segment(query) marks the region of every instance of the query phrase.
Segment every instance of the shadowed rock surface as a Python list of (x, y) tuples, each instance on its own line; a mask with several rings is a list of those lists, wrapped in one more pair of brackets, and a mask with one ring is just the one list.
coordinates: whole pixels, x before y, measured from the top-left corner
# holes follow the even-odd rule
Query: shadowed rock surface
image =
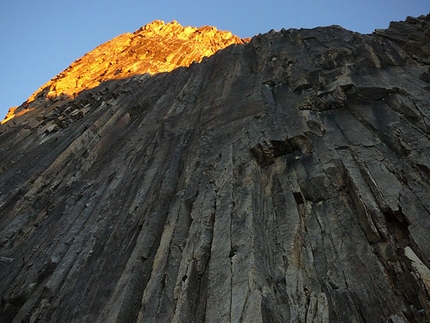
[(0, 126), (0, 322), (425, 322), (430, 321), (430, 153), (429, 128), (430, 108), (429, 77), (430, 15), (395, 23), (368, 36), (335, 26), (305, 30), (282, 30), (253, 37), (249, 43), (232, 45), (197, 64), (154, 75), (147, 74), (103, 82), (71, 99), (53, 100), (46, 92), (31, 107), (24, 105), (19, 110), (32, 109)]

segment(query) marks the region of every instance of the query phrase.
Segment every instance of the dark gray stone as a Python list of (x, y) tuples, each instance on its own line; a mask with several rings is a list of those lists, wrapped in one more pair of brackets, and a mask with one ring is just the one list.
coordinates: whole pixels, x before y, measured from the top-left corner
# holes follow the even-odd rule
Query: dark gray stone
[(255, 36), (248, 44), (230, 46), (198, 64), (153, 76), (146, 75), (105, 82), (64, 103), (49, 102), (0, 126), (0, 322), (399, 322), (428, 322), (430, 318), (430, 143), (429, 138), (430, 94), (427, 89), (428, 57), (424, 49), (430, 26), (430, 17), (424, 16), (392, 24), (387, 30), (364, 36), (335, 26), (312, 29), (292, 29)]

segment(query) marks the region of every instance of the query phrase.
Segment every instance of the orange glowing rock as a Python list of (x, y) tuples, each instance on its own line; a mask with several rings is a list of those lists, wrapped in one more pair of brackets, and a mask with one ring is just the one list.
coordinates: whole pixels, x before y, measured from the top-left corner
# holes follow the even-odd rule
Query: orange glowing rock
[(125, 33), (97, 47), (72, 63), (68, 68), (42, 86), (28, 98), (26, 105), (10, 111), (2, 124), (14, 117), (14, 112), (25, 111), (32, 107), (36, 108), (48, 101), (67, 98), (74, 98), (82, 91), (96, 87), (102, 82), (109, 80), (125, 78), (135, 75), (148, 73), (153, 74), (171, 71), (179, 66), (188, 66), (194, 62), (200, 62), (204, 58), (212, 55), (219, 50), (233, 44), (242, 44), (250, 39), (242, 39), (227, 31), (221, 31), (213, 27), (206, 26), (198, 28), (192, 27), (182, 27), (176, 20), (166, 24), (162, 21), (158, 20), (144, 26), (133, 33)]
[(9, 108), (8, 112), (4, 119), (5, 120), (2, 120), (0, 124), (3, 124), (15, 117), (15, 110), (19, 107), (15, 106), (17, 107), (13, 107)]

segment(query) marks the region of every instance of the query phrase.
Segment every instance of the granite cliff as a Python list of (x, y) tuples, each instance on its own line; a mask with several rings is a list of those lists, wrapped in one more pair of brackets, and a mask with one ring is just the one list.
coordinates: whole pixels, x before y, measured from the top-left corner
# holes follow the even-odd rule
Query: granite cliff
[(430, 71), (430, 15), (392, 23), (389, 28), (366, 36), (335, 26), (312, 29), (272, 31), (244, 40), (211, 27), (194, 28), (156, 22), (130, 34), (122, 35), (90, 52), (42, 87), (21, 106), (11, 111), (0, 127), (0, 322), (430, 322)]

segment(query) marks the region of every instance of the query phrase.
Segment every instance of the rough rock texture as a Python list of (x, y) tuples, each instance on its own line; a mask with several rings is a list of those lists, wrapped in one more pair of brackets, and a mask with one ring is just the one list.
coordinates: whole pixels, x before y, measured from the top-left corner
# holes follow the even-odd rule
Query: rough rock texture
[(105, 82), (66, 101), (46, 102), (0, 126), (0, 322), (429, 322), (430, 318), (430, 226), (429, 55), (430, 15), (392, 24), (387, 30), (364, 36), (335, 26), (308, 30), (283, 30), (256, 36), (248, 43), (230, 46), (200, 63), (151, 76), (147, 74)]
[(108, 80), (129, 78), (134, 75), (169, 72), (180, 66), (189, 66), (192, 62), (197, 62), (232, 44), (242, 44), (250, 39), (241, 39), (227, 31), (222, 31), (210, 26), (206, 26), (198, 28), (192, 27), (182, 27), (178, 22), (174, 21), (166, 24), (162, 21), (156, 20), (134, 32), (123, 34), (99, 46), (74, 62), (65, 70), (42, 86), (19, 108), (12, 107), (2, 124), (16, 116), (29, 112), (33, 109), (38, 110), (47, 100), (51, 103), (59, 100), (64, 101), (75, 97), (83, 91), (94, 88)]

